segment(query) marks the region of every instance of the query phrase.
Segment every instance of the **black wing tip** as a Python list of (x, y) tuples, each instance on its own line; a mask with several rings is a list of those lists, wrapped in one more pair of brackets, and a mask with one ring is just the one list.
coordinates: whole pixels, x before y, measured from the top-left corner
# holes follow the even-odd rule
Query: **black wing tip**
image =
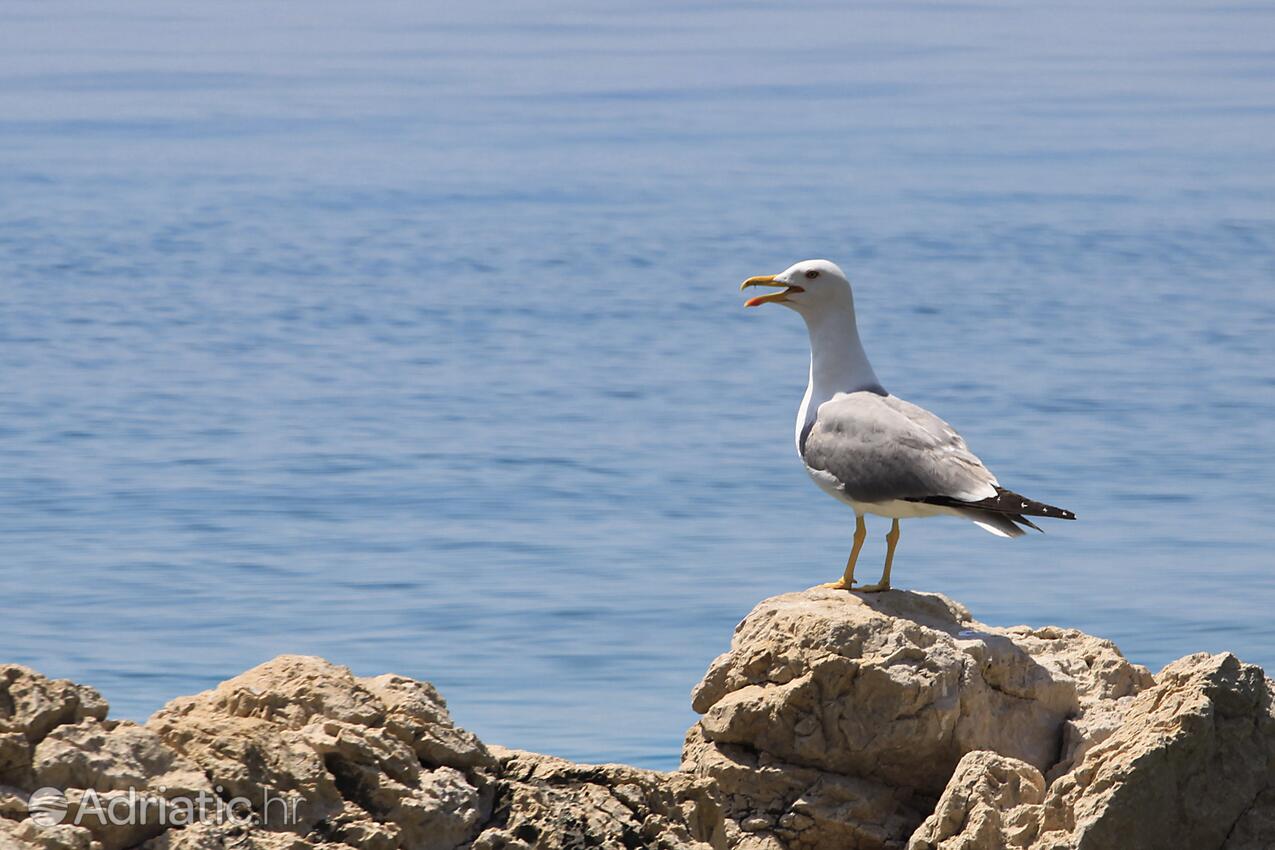
[(1032, 505), (1031, 516), (1040, 516), (1057, 519), (1070, 520), (1076, 520), (1077, 518), (1074, 512), (1053, 506), (1037, 503)]
[(1042, 534), (1045, 533), (1044, 530), (1021, 514), (1010, 515), (1010, 519), (1014, 522), (1022, 526), (1031, 528)]
[(1076, 514), (1069, 510), (1027, 498), (1005, 488), (997, 487), (997, 495), (985, 501), (996, 504), (990, 509), (1012, 510), (1012, 503), (1018, 501), (1016, 513), (1023, 515), (1040, 516), (1068, 520), (1076, 520)]
[[(970, 508), (995, 513), (1010, 515), (1016, 523), (1026, 516), (1043, 517), (1067, 520), (1073, 520), (1077, 518), (1074, 512), (1030, 499), (1002, 487), (996, 487), (997, 495), (978, 501), (964, 501), (945, 496), (934, 496), (905, 499), (909, 501), (914, 501), (953, 507)], [(1028, 522), (1031, 527), (1041, 530), (1033, 524)]]

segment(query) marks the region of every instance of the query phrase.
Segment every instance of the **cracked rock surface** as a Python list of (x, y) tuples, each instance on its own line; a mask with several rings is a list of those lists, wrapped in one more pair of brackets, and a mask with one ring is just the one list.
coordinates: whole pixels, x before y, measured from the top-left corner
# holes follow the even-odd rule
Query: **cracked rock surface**
[[(143, 725), (106, 719), (107, 705), (95, 691), (12, 665), (0, 669), (0, 850), (456, 850), (460, 848), (574, 848), (696, 850), (725, 847), (724, 822), (713, 782), (683, 774), (662, 774), (619, 765), (583, 766), (546, 756), (488, 747), (452, 722), (442, 698), (431, 685), (395, 675), (362, 678), (319, 658), (283, 655), (198, 695), (174, 699)], [(202, 793), (211, 801), (244, 801), (235, 820), (213, 817), (182, 824), (138, 823), (137, 807), (120, 806), (126, 824), (88, 814), (81, 822), (44, 826), (27, 816), (31, 792), (44, 786), (64, 790), (69, 812), (76, 813), (90, 788), (106, 804), (131, 789), (154, 798), (188, 797)]]
[[(991, 627), (975, 621), (964, 607), (940, 595), (897, 591), (862, 595), (818, 588), (764, 600), (738, 625), (729, 651), (716, 659), (693, 693), (693, 708), (703, 716), (687, 735), (681, 769), (716, 781), (724, 794), (728, 833), (736, 846), (754, 848), (934, 848), (967, 850), (1015, 847), (1221, 847), (1249, 827), (1270, 841), (1263, 774), (1275, 748), (1263, 719), (1270, 689), (1258, 668), (1207, 678), (1172, 665), (1158, 678), (1126, 660), (1112, 643), (1067, 628)], [(1126, 834), (1198, 837), (1199, 844), (1133, 839)], [(1187, 764), (1206, 777), (1197, 795), (1188, 790)], [(1219, 733), (1221, 703), (1240, 717)], [(1170, 760), (1153, 768), (1146, 753)]]
[[(1275, 847), (1275, 712), (1270, 679), (1228, 654), (1187, 656), (1155, 675), (1127, 661), (1110, 642), (1065, 628), (987, 627), (945, 596), (897, 591), (867, 595), (817, 589), (766, 599), (738, 626), (729, 651), (714, 661), (692, 698), (701, 719), (688, 731), (679, 772), (661, 773), (619, 765), (582, 765), (547, 756), (486, 745), (454, 724), (434, 687), (402, 676), (361, 677), (316, 657), (281, 656), (198, 695), (174, 699), (144, 724), (111, 720), (97, 691), (14, 665), (0, 666), (0, 850), (620, 850), (855, 850), (860, 847), (905, 850), (1087, 850), (1157, 848), (1240, 850)], [(239, 817), (116, 823), (87, 818), (48, 826), (28, 814), (32, 792), (45, 786), (63, 790), (71, 815), (94, 799), (117, 814), (138, 814), (137, 794), (174, 805), (193, 796), (234, 807)]]

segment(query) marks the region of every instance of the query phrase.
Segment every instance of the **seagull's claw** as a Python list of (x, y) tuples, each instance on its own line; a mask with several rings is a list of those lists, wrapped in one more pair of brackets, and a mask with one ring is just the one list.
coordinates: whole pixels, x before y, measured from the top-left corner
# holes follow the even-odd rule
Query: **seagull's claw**
[(822, 583), (818, 587), (836, 590), (856, 590), (853, 587), (853, 580), (847, 582), (844, 577), (834, 582)]

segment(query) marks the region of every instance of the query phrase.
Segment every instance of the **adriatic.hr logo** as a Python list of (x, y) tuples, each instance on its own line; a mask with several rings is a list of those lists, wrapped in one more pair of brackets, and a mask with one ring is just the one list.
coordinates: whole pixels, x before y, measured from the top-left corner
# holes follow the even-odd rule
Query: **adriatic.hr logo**
[(296, 793), (277, 794), (268, 789), (261, 789), (261, 805), (257, 808), (247, 796), (229, 796), (220, 784), (211, 792), (204, 790), (183, 794), (167, 794), (164, 786), (140, 791), (134, 788), (101, 792), (91, 789), (68, 792), (54, 787), (43, 787), (30, 794), (27, 805), (29, 819), (40, 827), (52, 827), (64, 824), (79, 826), (116, 826), (153, 824), (171, 827), (182, 827), (197, 823), (248, 825), (254, 824), (286, 826), (299, 823), (299, 808), (305, 800)]

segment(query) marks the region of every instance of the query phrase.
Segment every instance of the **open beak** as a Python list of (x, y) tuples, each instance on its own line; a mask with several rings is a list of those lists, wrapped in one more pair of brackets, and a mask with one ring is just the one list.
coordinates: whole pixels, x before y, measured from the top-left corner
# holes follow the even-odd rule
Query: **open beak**
[(804, 292), (804, 288), (796, 285), (777, 282), (774, 275), (750, 277), (741, 284), (740, 290), (755, 286), (784, 287), (782, 291), (754, 297), (745, 302), (745, 307), (754, 307), (766, 303), (781, 303), (787, 300), (787, 296), (793, 293)]

